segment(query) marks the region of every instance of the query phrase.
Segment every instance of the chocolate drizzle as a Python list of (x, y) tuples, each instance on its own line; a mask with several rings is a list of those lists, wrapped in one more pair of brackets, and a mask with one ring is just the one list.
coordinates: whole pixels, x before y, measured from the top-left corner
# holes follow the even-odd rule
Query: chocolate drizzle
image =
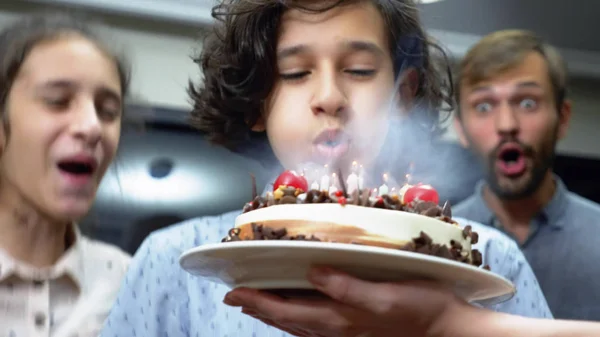
[(233, 228), (229, 230), (228, 235), (227, 237), (223, 238), (221, 242), (228, 242), (239, 241), (243, 240), (239, 237), (240, 232), (241, 232), (239, 228)]
[(355, 189), (351, 194), (348, 199), (348, 204), (359, 206), (364, 206), (368, 207), (371, 206), (370, 199), (370, 197), (371, 191), (367, 189), (363, 190), (359, 190)]
[(443, 208), (432, 202), (416, 200), (406, 205), (402, 204), (397, 196), (387, 194), (377, 197), (372, 196), (372, 191), (369, 189), (355, 190), (349, 195), (344, 198), (341, 191), (330, 195), (327, 191), (311, 190), (301, 196), (301, 191), (292, 187), (285, 187), (275, 192), (273, 196), (269, 196), (265, 197), (257, 196), (242, 209), (244, 213), (269, 206), (283, 204), (295, 204), (332, 203), (336, 203), (376, 208), (409, 212), (435, 218), (448, 223), (455, 224), (451, 217), (451, 212), (449, 203), (445, 203)]
[(348, 198), (347, 188), (344, 180), (343, 177), (341, 168), (339, 168), (338, 171), (338, 175), (337, 175), (342, 193), (344, 198)]
[(245, 204), (243, 211), (245, 213), (254, 210), (262, 208), (273, 205), (274, 204), (269, 204), (268, 199), (260, 196), (256, 196), (251, 202)]
[(464, 239), (470, 238), (471, 242), (473, 245), (478, 243), (478, 238), (479, 240), (478, 234), (477, 232), (473, 232), (472, 230), (472, 226), (470, 225), (464, 226), (462, 234)]
[(220, 242), (231, 242), (245, 240), (284, 240), (307, 241), (322, 241), (314, 236), (307, 237), (306, 235), (298, 235), (290, 236), (285, 228), (277, 229), (277, 230), (267, 226), (261, 224), (251, 223), (252, 231), (251, 237), (245, 238), (247, 237), (241, 238), (239, 233), (241, 232), (239, 228), (234, 228), (229, 231), (228, 236)]
[(419, 237), (413, 239), (412, 242), (401, 248), (403, 250), (440, 257), (460, 262), (467, 263), (477, 266), (481, 266), (482, 262), (480, 253), (476, 250), (472, 250), (470, 260), (468, 255), (464, 253), (462, 245), (458, 242), (451, 240), (449, 245), (442, 245), (434, 243), (432, 239), (422, 231)]
[(313, 203), (331, 203), (333, 202), (328, 193), (328, 192), (324, 191), (312, 190), (306, 194), (304, 201), (304, 203), (310, 204)]
[[(481, 266), (482, 262), (482, 257), (480, 252), (476, 250), (471, 251), (471, 258), (464, 252), (462, 251), (463, 247), (460, 243), (453, 240), (447, 245), (436, 244), (426, 233), (420, 232), (419, 237), (413, 238), (412, 241), (400, 248), (400, 250), (439, 257), (460, 262), (471, 264), (475, 266)], [(322, 241), (314, 236), (299, 235), (289, 236), (285, 228), (277, 229), (255, 223), (251, 223), (252, 232), (250, 237), (240, 237), (240, 228), (234, 228), (230, 230), (227, 237), (222, 240), (222, 242), (232, 242), (244, 240), (285, 240), (308, 241)], [(354, 241), (352, 244), (361, 244)]]
[(451, 218), (452, 216), (451, 208), (450, 203), (449, 201), (446, 201), (443, 206), (442, 209), (442, 215), (446, 217)]
[(279, 204), (294, 204), (298, 203), (297, 194), (297, 189), (296, 189), (292, 187), (286, 187), (282, 189), (282, 194), (279, 198), (278, 200)]

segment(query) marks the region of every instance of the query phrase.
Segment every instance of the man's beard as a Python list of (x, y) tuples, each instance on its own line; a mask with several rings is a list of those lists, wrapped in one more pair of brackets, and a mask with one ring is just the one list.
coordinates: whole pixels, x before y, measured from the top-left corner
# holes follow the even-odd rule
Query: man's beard
[[(487, 159), (486, 180), (490, 189), (499, 198), (505, 200), (520, 200), (532, 196), (541, 186), (548, 172), (552, 168), (556, 156), (555, 149), (557, 141), (557, 130), (555, 130), (551, 137), (545, 139), (537, 151), (532, 147), (522, 143), (515, 139), (507, 139), (502, 141), (490, 154)], [(499, 148), (508, 142), (518, 144), (524, 151), (523, 155), (532, 160), (532, 165), (524, 175), (528, 175), (526, 178), (521, 176), (516, 178), (500, 177), (495, 168), (498, 158)], [(515, 184), (518, 180), (523, 178), (527, 180), (520, 182), (518, 186), (503, 186), (499, 179), (511, 179)]]

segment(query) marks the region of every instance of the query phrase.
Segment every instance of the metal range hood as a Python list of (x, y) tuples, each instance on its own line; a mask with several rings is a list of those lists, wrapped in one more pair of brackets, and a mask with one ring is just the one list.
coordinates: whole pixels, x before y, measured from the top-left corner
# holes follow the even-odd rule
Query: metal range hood
[[(211, 0), (25, 0), (30, 3), (50, 5), (62, 5), (110, 14), (123, 15), (133, 17), (141, 17), (187, 25), (194, 27), (204, 27), (212, 24), (211, 9), (215, 1)], [(561, 52), (568, 63), (571, 76), (586, 79), (600, 79), (600, 53), (578, 50), (572, 50), (561, 48)], [(479, 36), (440, 30), (428, 30), (429, 34), (436, 39), (451, 52), (452, 56), (460, 59), (472, 45), (478, 41)]]

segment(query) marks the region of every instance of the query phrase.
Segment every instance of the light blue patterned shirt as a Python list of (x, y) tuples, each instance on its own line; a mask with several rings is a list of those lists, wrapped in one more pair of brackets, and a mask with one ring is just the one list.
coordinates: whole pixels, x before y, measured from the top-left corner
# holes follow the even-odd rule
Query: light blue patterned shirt
[[(229, 289), (188, 274), (179, 265), (178, 261), (181, 254), (187, 250), (206, 243), (220, 242), (234, 224), (234, 218), (242, 212), (236, 211), (217, 216), (193, 219), (153, 233), (143, 243), (134, 257), (115, 304), (108, 318), (101, 337), (172, 336), (192, 336), (231, 337), (235, 336), (264, 337), (274, 336), (285, 337), (289, 335), (241, 313), (239, 308), (231, 308), (221, 302)], [(517, 286), (517, 294), (511, 300), (492, 306), (493, 310), (532, 317), (552, 317), (545, 299), (530, 267), (515, 242), (495, 229), (462, 219), (455, 219), (463, 226), (470, 224), (479, 234), (479, 243), (474, 247), (482, 251), (484, 262), (495, 272), (512, 281)]]

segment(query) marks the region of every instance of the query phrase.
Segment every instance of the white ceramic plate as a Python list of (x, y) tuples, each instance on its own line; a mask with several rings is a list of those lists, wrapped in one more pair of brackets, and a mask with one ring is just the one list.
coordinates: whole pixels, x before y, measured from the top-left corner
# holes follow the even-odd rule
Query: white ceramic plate
[(230, 288), (247, 287), (262, 289), (314, 289), (305, 277), (310, 265), (326, 265), (346, 272), (365, 280), (390, 282), (411, 279), (423, 279), (439, 281), (452, 287), (457, 295), (468, 301), (486, 305), (498, 303), (508, 300), (515, 294), (514, 285), (504, 278), (484, 269), (446, 259), (415, 253), (376, 247), (336, 243), (297, 241), (241, 241), (203, 245), (185, 252), (180, 258), (180, 265), (191, 274), (225, 285)]

